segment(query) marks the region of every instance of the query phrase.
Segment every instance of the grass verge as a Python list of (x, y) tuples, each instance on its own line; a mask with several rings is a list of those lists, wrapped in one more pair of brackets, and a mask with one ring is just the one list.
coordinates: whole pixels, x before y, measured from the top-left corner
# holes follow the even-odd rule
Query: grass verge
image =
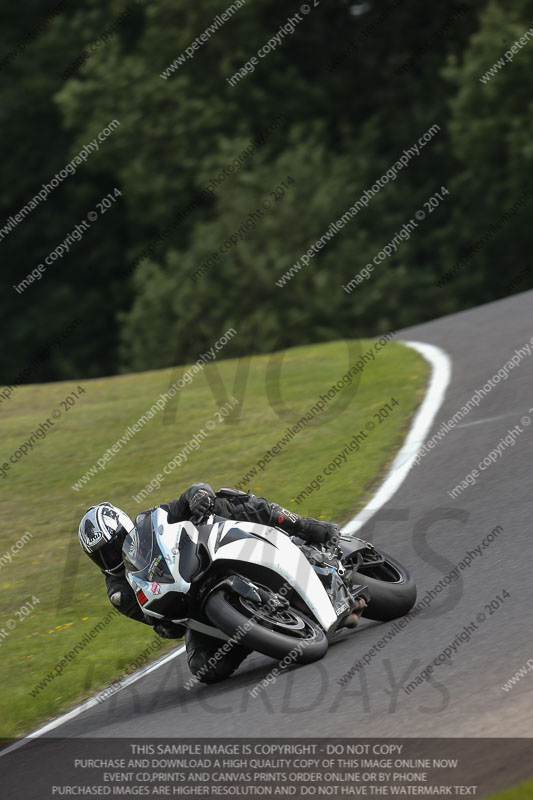
[(533, 781), (524, 783), (514, 788), (507, 790), (502, 793), (492, 796), (486, 800), (533, 800)]

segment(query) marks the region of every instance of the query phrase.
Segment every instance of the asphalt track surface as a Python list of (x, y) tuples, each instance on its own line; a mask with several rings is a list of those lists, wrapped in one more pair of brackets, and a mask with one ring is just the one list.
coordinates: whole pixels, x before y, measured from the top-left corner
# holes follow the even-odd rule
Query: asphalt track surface
[[(507, 693), (500, 687), (533, 656), (531, 629), (533, 550), (533, 486), (531, 462), (533, 427), (521, 425), (521, 417), (528, 414), (533, 421), (533, 351), (470, 412), (469, 416), (413, 468), (394, 497), (359, 533), (399, 559), (414, 574), (420, 598), (499, 525), (504, 530), (454, 583), (372, 657), (371, 663), (342, 686), (337, 682), (392, 626), (367, 622), (331, 646), (326, 658), (317, 664), (285, 670), (275, 682), (254, 698), (248, 692), (276, 666), (275, 661), (254, 653), (231, 679), (209, 688), (199, 684), (188, 691), (182, 686), (190, 677), (183, 654), (96, 707), (86, 711), (47, 735), (66, 737), (257, 736), (474, 737), (531, 737), (533, 730), (532, 711), (533, 671)], [(401, 331), (397, 338), (433, 344), (445, 350), (452, 362), (451, 380), (429, 436), (481, 387), (533, 336), (533, 292), (529, 292)], [(480, 612), (487, 617), (447, 661), (434, 669), (432, 677), (408, 695), (402, 688), (439, 655)], [(455, 500), (447, 494), (518, 424), (524, 429), (510, 448)], [(521, 762), (517, 750), (513, 781), (532, 776), (533, 765)], [(493, 611), (484, 607), (505, 590), (511, 595)], [(350, 490), (349, 465), (338, 474)]]

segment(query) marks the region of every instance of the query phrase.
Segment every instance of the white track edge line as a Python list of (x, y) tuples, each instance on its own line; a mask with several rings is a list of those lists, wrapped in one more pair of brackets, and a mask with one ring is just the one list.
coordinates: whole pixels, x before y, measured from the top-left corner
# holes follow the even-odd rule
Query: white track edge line
[[(414, 419), (405, 442), (395, 458), (384, 481), (372, 499), (364, 508), (343, 527), (342, 532), (352, 534), (360, 529), (396, 492), (412, 467), (421, 442), (425, 438), (442, 403), (451, 375), (451, 361), (447, 354), (436, 346), (418, 342), (402, 342), (419, 352), (432, 367), (432, 374), (426, 395)], [(99, 704), (95, 696), (31, 733), (18, 742), (0, 752), (0, 757), (16, 749), (32, 739), (37, 738), (67, 722), (93, 707)], [(140, 670), (127, 678), (115, 694), (172, 660), (185, 650), (185, 645)]]
[[(29, 741), (43, 735), (80, 715), (82, 713), (100, 704), (96, 698), (101, 694), (101, 692), (85, 701), (68, 712), (52, 720), (48, 723), (32, 732), (0, 752), (0, 757), (5, 755), (20, 747)], [(182, 646), (129, 676), (122, 682), (119, 689), (110, 696), (113, 696), (121, 691), (175, 658), (185, 651), (185, 645)]]
[(420, 353), (433, 369), (426, 395), (412, 423), (405, 442), (395, 458), (383, 482), (376, 493), (363, 509), (341, 528), (343, 533), (354, 534), (385, 504), (391, 499), (405, 479), (414, 462), (421, 444), (425, 439), (436, 415), (442, 404), (451, 376), (451, 360), (445, 351), (433, 345), (411, 341), (404, 341), (403, 343)]

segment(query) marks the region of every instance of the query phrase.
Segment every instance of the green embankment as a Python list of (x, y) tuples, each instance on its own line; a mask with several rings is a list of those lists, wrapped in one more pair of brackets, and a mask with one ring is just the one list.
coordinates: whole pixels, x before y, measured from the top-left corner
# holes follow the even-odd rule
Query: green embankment
[(533, 781), (531, 781), (518, 786), (496, 795), (491, 796), (488, 800), (533, 800)]

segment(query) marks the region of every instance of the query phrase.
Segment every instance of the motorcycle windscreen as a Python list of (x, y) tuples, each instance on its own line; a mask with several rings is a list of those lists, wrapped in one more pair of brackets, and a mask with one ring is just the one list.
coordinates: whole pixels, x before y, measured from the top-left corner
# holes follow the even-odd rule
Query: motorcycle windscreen
[(151, 515), (147, 514), (140, 524), (135, 527), (126, 537), (123, 544), (123, 557), (125, 568), (141, 580), (150, 581), (156, 579), (160, 583), (174, 583), (174, 578), (171, 573), (159, 546), (153, 528)]

